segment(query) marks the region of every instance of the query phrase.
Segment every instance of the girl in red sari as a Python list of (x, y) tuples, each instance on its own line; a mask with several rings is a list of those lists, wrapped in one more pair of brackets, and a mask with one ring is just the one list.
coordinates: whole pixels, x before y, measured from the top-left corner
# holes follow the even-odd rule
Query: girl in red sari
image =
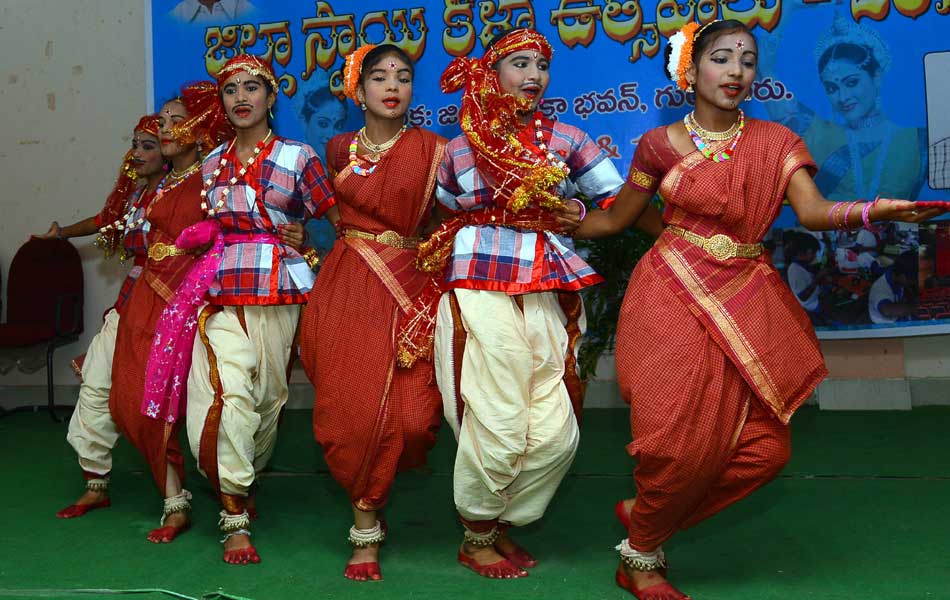
[[(441, 416), (441, 398), (433, 380), (431, 363), (407, 352), (397, 352), (397, 332), (429, 278), (415, 268), (416, 240), (432, 211), (436, 175), (446, 141), (427, 130), (405, 127), (402, 121), (411, 101), (413, 72), (412, 60), (395, 45), (363, 46), (347, 59), (345, 76), (349, 96), (365, 110), (365, 126), (357, 132), (339, 134), (328, 142), (326, 155), (339, 208), (338, 239), (321, 269), (308, 301), (301, 327), (302, 362), (315, 388), (313, 424), (316, 439), (323, 447), (332, 475), (349, 492), (355, 521), (348, 538), (355, 549), (343, 575), (353, 580), (379, 580), (378, 550), (386, 532), (380, 518), (397, 470), (423, 465), (427, 450), (434, 445)], [(340, 377), (359, 364), (360, 377)]]
[(213, 145), (227, 128), (211, 119), (184, 135), (173, 134), (173, 128), (191, 115), (200, 113), (209, 102), (216, 101), (217, 87), (209, 82), (200, 82), (183, 88), (181, 97), (167, 102), (159, 112), (161, 150), (171, 164), (171, 170), (160, 183), (143, 216), (150, 224), (147, 235), (148, 258), (141, 276), (142, 283), (135, 287), (119, 324), (114, 355), (110, 409), (120, 432), (133, 443), (146, 458), (156, 484), (165, 498), (161, 526), (149, 533), (148, 540), (157, 543), (168, 543), (189, 526), (190, 493), (182, 488), (183, 462), (177, 434), (180, 424), (151, 419), (140, 411), (145, 383), (146, 363), (159, 317), (192, 263), (193, 257), (175, 248), (175, 239), (182, 230), (204, 218), (200, 194), (202, 185), (198, 155), (198, 143)]
[(63, 227), (54, 221), (46, 234), (35, 236), (42, 239), (80, 237), (99, 232), (96, 243), (108, 257), (118, 251), (121, 262), (131, 257), (133, 265), (122, 285), (116, 302), (104, 313), (102, 326), (89, 345), (86, 353), (74, 360), (71, 364), (80, 376), (80, 388), (75, 408), (69, 423), (67, 440), (76, 452), (86, 481), (86, 490), (76, 502), (56, 513), (59, 518), (78, 518), (89, 511), (111, 506), (108, 489), (112, 464), (112, 450), (120, 436), (109, 412), (112, 364), (119, 318), (146, 261), (144, 222), (140, 219), (167, 169), (159, 144), (159, 118), (153, 114), (141, 117), (133, 132), (132, 147), (126, 154), (115, 185), (101, 213)]
[(737, 501), (777, 476), (790, 454), (789, 418), (827, 373), (813, 329), (800, 304), (783, 283), (760, 243), (787, 197), (801, 224), (812, 230), (866, 226), (873, 220), (923, 221), (936, 215), (936, 210), (916, 211), (912, 202), (882, 199), (871, 203), (833, 203), (824, 199), (813, 183), (814, 163), (801, 139), (779, 124), (744, 118), (738, 104), (749, 95), (756, 70), (757, 42), (738, 21), (719, 21), (700, 27), (693, 22), (671, 38), (667, 72), (683, 91), (696, 91), (695, 110), (682, 121), (646, 132), (639, 142), (624, 189), (610, 208), (587, 215), (574, 235), (587, 238), (613, 234), (631, 225), (657, 191), (665, 199), (664, 230), (652, 249), (642, 258), (631, 277), (618, 324), (616, 355), (619, 388), (630, 407), (632, 441), (627, 450), (639, 461), (634, 472), (637, 497), (619, 502), (616, 509), (629, 534), (621, 543), (616, 582), (642, 600), (670, 600), (687, 597), (665, 581), (666, 563), (661, 544), (682, 528), (690, 527)]

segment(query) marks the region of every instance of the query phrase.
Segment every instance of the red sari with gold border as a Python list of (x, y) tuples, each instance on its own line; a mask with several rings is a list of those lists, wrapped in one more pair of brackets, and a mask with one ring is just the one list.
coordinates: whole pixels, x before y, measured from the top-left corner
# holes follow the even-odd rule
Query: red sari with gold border
[[(737, 258), (722, 260), (667, 230), (638, 264), (631, 278), (618, 325), (616, 356), (620, 391), (631, 407), (631, 428), (634, 440), (627, 449), (638, 461), (635, 476), (638, 492), (631, 527), (631, 545), (650, 551), (679, 529), (693, 524), (740, 499), (775, 476), (789, 453), (788, 420), (827, 373), (811, 323), (765, 253), (756, 259)], [(786, 128), (771, 122), (748, 119), (732, 160), (716, 163), (696, 151), (681, 157), (671, 146), (665, 127), (649, 131), (641, 140), (627, 183), (640, 190), (659, 192), (665, 201), (664, 221), (706, 237), (722, 233), (740, 243), (759, 243), (779, 213), (790, 177), (801, 167), (814, 172), (813, 162), (803, 141)]]
[[(396, 366), (398, 328), (430, 277), (415, 269), (415, 249), (399, 249), (369, 239), (339, 238), (321, 268), (301, 320), (301, 361), (315, 388), (313, 423), (316, 440), (322, 445), (332, 475), (347, 490), (353, 503), (362, 510), (375, 510), (385, 505), (396, 470), (424, 464), (426, 452), (434, 445), (441, 416), (441, 400), (430, 361), (420, 360), (407, 370)], [(411, 127), (378, 162), (374, 172), (363, 178), (350, 168), (348, 146), (354, 133), (339, 134), (328, 142), (327, 161), (335, 174), (333, 184), (343, 228), (375, 234), (390, 230), (404, 237), (416, 237), (430, 215), (437, 170), (444, 152), (445, 140), (430, 132)]]
[[(167, 462), (172, 464), (182, 479), (184, 474), (182, 455), (176, 433), (183, 421), (171, 424), (145, 416), (140, 411), (144, 391), (146, 367), (158, 319), (193, 262), (191, 254), (147, 259), (139, 284), (134, 287), (119, 324), (113, 361), (112, 384), (110, 395), (110, 410), (119, 430), (145, 456), (158, 489), (164, 494)], [(148, 247), (153, 248), (157, 243), (173, 246), (181, 230), (205, 218), (200, 206), (201, 174), (199, 170), (177, 186), (151, 202), (147, 214), (150, 226), (147, 236)]]

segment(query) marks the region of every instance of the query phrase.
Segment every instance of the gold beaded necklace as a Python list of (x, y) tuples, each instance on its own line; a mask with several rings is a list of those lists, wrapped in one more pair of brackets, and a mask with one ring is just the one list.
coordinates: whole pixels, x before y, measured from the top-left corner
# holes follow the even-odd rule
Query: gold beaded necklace
[(408, 128), (404, 124), (392, 138), (380, 144), (373, 143), (368, 137), (365, 132), (365, 126), (359, 130), (359, 140), (370, 153), (370, 156), (366, 158), (372, 162), (378, 162), (382, 154), (393, 147), (398, 141), (403, 133)]
[(711, 131), (704, 128), (699, 124), (695, 117), (695, 111), (691, 111), (687, 116), (691, 129), (702, 138), (706, 141), (725, 141), (731, 139), (736, 136), (740, 128), (741, 119), (736, 121), (729, 129), (722, 131)]

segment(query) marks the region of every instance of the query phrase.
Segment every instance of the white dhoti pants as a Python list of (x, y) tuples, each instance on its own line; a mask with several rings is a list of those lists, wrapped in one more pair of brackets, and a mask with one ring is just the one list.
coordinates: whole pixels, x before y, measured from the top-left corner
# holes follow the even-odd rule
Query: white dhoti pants
[[(192, 365), (188, 380), (187, 429), (190, 446), (199, 463), (199, 468), (224, 495), (246, 497), (258, 471), (265, 467), (274, 449), (279, 415), (288, 398), (287, 368), (300, 313), (300, 305), (275, 305), (271, 306), (227, 306), (207, 317), (196, 338)], [(205, 440), (217, 438), (216, 448), (202, 448), (203, 436)]]
[[(567, 320), (554, 291), (521, 295), (523, 310), (513, 297), (501, 292), (458, 289), (444, 295), (440, 302), (435, 337), (435, 368), (447, 419), (459, 442), (454, 473), (454, 500), (460, 516), (467, 521), (499, 520), (520, 526), (540, 519), (573, 460), (579, 440), (579, 430), (564, 380), (565, 358), (568, 347)], [(453, 356), (454, 321), (449, 296), (454, 292), (466, 335), (463, 356)], [(459, 416), (456, 385), (465, 407)], [(456, 361), (461, 361), (460, 380), (456, 381)], [(583, 312), (578, 323), (584, 331)]]
[(67, 440), (77, 453), (80, 466), (86, 474), (104, 476), (109, 474), (112, 468), (112, 451), (120, 435), (109, 410), (109, 401), (112, 382), (112, 365), (120, 314), (113, 308), (106, 313), (101, 329), (93, 338), (87, 350), (82, 369), (82, 380), (76, 405), (68, 426)]

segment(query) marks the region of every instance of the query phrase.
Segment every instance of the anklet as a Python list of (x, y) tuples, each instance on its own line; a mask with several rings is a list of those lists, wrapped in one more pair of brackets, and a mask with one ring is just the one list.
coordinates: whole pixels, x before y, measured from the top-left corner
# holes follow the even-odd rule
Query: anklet
[(385, 540), (386, 535), (381, 526), (381, 522), (377, 520), (374, 527), (369, 529), (359, 529), (354, 525), (350, 527), (348, 539), (351, 545), (357, 548), (364, 548), (374, 544), (378, 544)]
[(183, 489), (179, 494), (164, 499), (163, 515), (159, 524), (164, 525), (167, 517), (176, 512), (187, 512), (191, 510), (190, 500), (192, 499), (192, 494), (187, 490)]
[(219, 542), (223, 544), (231, 537), (237, 535), (244, 535), (250, 537), (252, 535), (250, 531), (246, 529), (241, 528), (234, 531), (229, 532), (225, 533), (224, 537)]
[(108, 488), (109, 482), (109, 478), (94, 478), (86, 481), (86, 489), (89, 491), (100, 492), (105, 492)]
[(633, 549), (629, 544), (628, 538), (626, 538), (614, 548), (619, 551), (622, 562), (630, 568), (634, 570), (643, 572), (656, 571), (667, 567), (665, 555), (661, 547), (651, 552), (643, 552)]
[(496, 525), (490, 530), (486, 532), (475, 532), (467, 528), (464, 529), (464, 541), (474, 546), (485, 547), (493, 545), (501, 533)]
[[(250, 527), (250, 519), (247, 511), (237, 514), (231, 514), (223, 510), (220, 513), (219, 528), (222, 533), (231, 534), (236, 534)], [(244, 534), (249, 535), (249, 533)]]

